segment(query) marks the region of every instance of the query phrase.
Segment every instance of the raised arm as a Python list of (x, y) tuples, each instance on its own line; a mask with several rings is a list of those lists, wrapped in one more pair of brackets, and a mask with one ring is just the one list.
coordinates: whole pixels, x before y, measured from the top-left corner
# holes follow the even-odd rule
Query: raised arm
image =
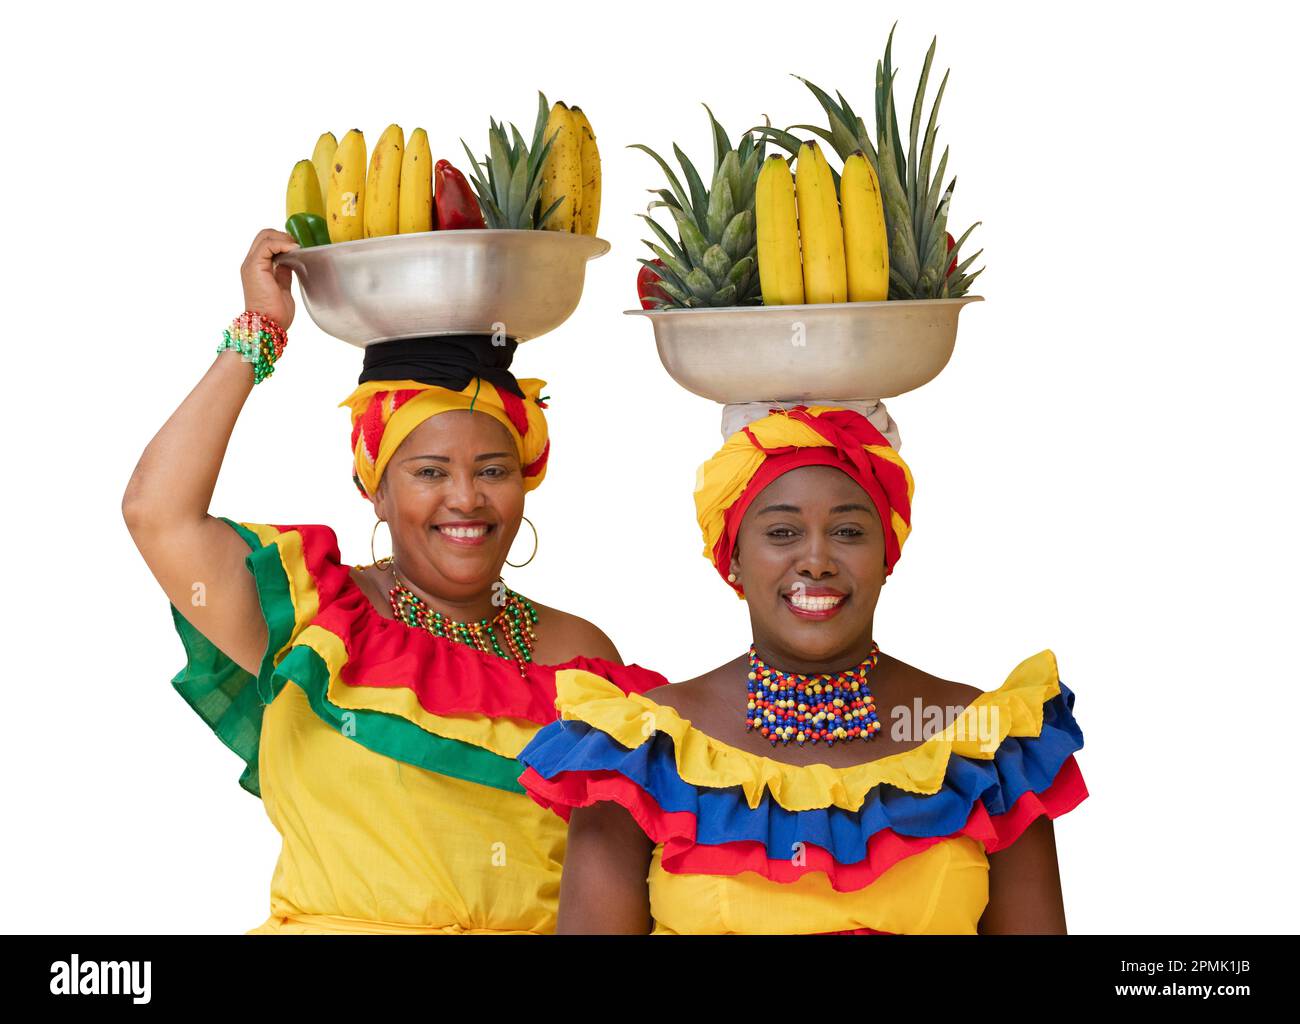
[[(232, 350), (220, 353), (207, 372), (146, 447), (127, 486), (122, 503), (123, 516), (140, 553), (172, 604), (208, 639), (240, 666), (256, 674), (267, 642), (267, 631), (259, 609), (257, 591), (244, 563), (249, 548), (233, 530), (209, 514), (209, 506), (233, 428), (253, 386), (253, 367)], [(295, 313), (288, 268), (273, 268), (272, 256), (298, 247), (288, 234), (268, 229), (258, 234), (241, 269), (246, 309), (263, 314), (287, 329)]]
[(557, 929), (558, 934), (647, 934), (652, 927), (647, 878), (653, 845), (628, 812), (617, 804), (604, 802), (572, 810), (562, 879)]

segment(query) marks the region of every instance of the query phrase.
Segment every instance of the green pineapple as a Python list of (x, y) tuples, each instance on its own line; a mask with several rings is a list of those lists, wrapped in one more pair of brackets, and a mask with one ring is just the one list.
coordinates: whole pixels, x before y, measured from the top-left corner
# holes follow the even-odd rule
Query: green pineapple
[(762, 303), (757, 263), (754, 199), (758, 175), (765, 153), (765, 144), (746, 133), (737, 148), (732, 146), (725, 132), (706, 105), (713, 133), (714, 167), (711, 187), (706, 191), (696, 168), (676, 144), (672, 147), (689, 187), (684, 188), (675, 173), (657, 153), (642, 144), (631, 146), (649, 154), (663, 170), (671, 187), (650, 190), (660, 197), (649, 206), (668, 208), (679, 231), (676, 239), (648, 214), (640, 214), (663, 245), (644, 241), (663, 265), (644, 259), (638, 260), (661, 278), (659, 285), (672, 299), (656, 301), (660, 308), (722, 307)]
[[(877, 63), (875, 97), (876, 126), (879, 150), (874, 146), (862, 118), (855, 114), (845, 97), (837, 91), (835, 99), (807, 79), (800, 79), (814, 94), (828, 117), (829, 129), (805, 124), (792, 127), (812, 131), (832, 146), (843, 160), (860, 148), (872, 162), (880, 182), (888, 235), (890, 271), (889, 299), (925, 299), (964, 296), (982, 269), (966, 273), (983, 250), (962, 261), (960, 248), (979, 222), (970, 226), (956, 241), (950, 253), (947, 247), (947, 219), (956, 177), (940, 192), (948, 158), (947, 146), (933, 175), (931, 169), (939, 107), (948, 79), (947, 71), (939, 88), (918, 153), (918, 141), (927, 85), (937, 39), (933, 39), (926, 57), (912, 107), (908, 148), (904, 153), (894, 101), (891, 30), (882, 61)], [(792, 152), (797, 154), (798, 138), (769, 128), (761, 130)], [(955, 257), (959, 262), (951, 273), (946, 272)]]
[(489, 153), (482, 167), (462, 139), (462, 144), (472, 166), (470, 180), (476, 194), (488, 228), (525, 229), (540, 229), (552, 212), (562, 204), (563, 196), (543, 212), (539, 208), (538, 199), (542, 185), (542, 168), (554, 138), (542, 142), (549, 112), (549, 105), (544, 95), (539, 92), (539, 107), (531, 147), (526, 144), (517, 127), (512, 122), (508, 137), (504, 125), (490, 118)]

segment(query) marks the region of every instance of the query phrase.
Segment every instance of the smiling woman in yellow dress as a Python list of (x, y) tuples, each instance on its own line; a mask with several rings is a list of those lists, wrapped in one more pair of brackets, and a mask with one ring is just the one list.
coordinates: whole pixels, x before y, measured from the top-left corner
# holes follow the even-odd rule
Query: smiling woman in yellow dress
[[(500, 573), (523, 519), (525, 494), (544, 480), (549, 448), (540, 380), (516, 380), (508, 369), (514, 347), (471, 337), (371, 345), (359, 386), (343, 403), (351, 410), (354, 481), (391, 532), (392, 556), (365, 567), (343, 564), (334, 533), (327, 526), (244, 523), (211, 516), (208, 508), (235, 423), (254, 386), (270, 376), (294, 314), (288, 270), (273, 266), (274, 255), (297, 247), (288, 235), (268, 229), (257, 236), (242, 268), (246, 312), (232, 326), (214, 363), (146, 448), (126, 490), (122, 509), (133, 539), (170, 601), (188, 662), (172, 683), (224, 743), (246, 762), (240, 784), (260, 797), (283, 841), (262, 933), (553, 932), (566, 836), (563, 823), (528, 799), (519, 783), (518, 752), (553, 717), (556, 669), (575, 666), (637, 691), (662, 683), (661, 677), (621, 662), (603, 632), (579, 617), (531, 602), (502, 583)], [(256, 450), (283, 457), (297, 443), (288, 414), (283, 437)]]
[(913, 484), (910, 470), (878, 429), (861, 412), (828, 405), (774, 411), (734, 431), (702, 469), (695, 500), (707, 557), (748, 606), (753, 638), (748, 651), (699, 677), (639, 694), (625, 693), (591, 671), (565, 670), (557, 678), (559, 721), (542, 729), (520, 756), (528, 768), (521, 780), (534, 799), (572, 821), (558, 917), (560, 932), (643, 933), (1052, 933), (1066, 930), (1052, 822), (1088, 795), (1073, 755), (1084, 743), (1072, 712), (1075, 697), (1059, 680), (1050, 650), (1027, 659), (991, 692), (941, 679), (879, 651), (872, 622), (878, 601), (910, 530)]

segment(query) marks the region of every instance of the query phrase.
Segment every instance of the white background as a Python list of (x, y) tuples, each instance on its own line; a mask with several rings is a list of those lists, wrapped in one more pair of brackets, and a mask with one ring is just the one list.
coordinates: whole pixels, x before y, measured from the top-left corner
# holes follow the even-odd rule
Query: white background
[[(166, 604), (121, 523), (119, 499), (141, 449), (211, 362), (220, 331), (242, 307), (237, 269), (257, 228), (282, 225), (285, 180), (322, 130), (426, 127), (436, 156), (464, 165), (460, 137), (482, 153), (489, 114), (531, 127), (537, 88), (587, 110), (605, 158), (601, 233), (614, 251), (591, 265), (582, 307), (562, 329), (519, 350), (515, 372), (550, 381), (553, 454), (547, 481), (527, 502), (542, 539), (535, 563), (505, 578), (532, 597), (596, 620), (628, 659), (683, 679), (743, 651), (748, 616), (701, 555), (691, 496), (697, 465), (719, 444), (719, 408), (676, 388), (658, 365), (648, 324), (631, 317), (646, 193), (661, 174), (632, 141), (711, 162), (704, 100), (734, 136), (767, 113), (776, 125), (823, 119), (797, 72), (871, 110), (874, 68), (895, 13), (878, 5), (658, 3), (650, 5), (221, 5), (202, 17), (175, 6), (43, 7), (8, 24), (4, 40), (5, 495), (9, 582), (4, 620), (4, 931), (238, 933), (263, 921), (279, 841), (257, 801), (235, 783), (241, 767), (169, 686), (183, 659)], [(1054, 649), (1088, 743), (1078, 757), (1092, 797), (1056, 824), (1068, 918), (1072, 932), (1294, 931), (1294, 821), (1295, 425), (1294, 19), (1281, 4), (972, 4), (902, 4), (894, 54), (906, 110), (930, 35), (940, 35), (932, 88), (951, 65), (939, 139), (950, 146), (958, 229), (975, 220), (987, 263), (949, 368), (924, 389), (889, 402), (917, 481), (913, 535), (883, 597), (876, 633), (885, 650), (935, 673), (991, 690), (1025, 657)], [(372, 516), (350, 483), (347, 412), (336, 407), (360, 369), (360, 352), (319, 332), (300, 307), (287, 355), (240, 420), (211, 511), (245, 521), (332, 524), (348, 561), (367, 561)]]

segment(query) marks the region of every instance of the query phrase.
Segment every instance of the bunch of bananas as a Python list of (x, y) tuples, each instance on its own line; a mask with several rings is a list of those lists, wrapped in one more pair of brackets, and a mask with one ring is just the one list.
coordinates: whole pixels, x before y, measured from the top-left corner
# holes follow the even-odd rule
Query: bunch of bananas
[(545, 230), (594, 235), (598, 227), (601, 196), (601, 169), (594, 131), (580, 107), (569, 107), (557, 100), (550, 110), (544, 134), (551, 146), (542, 165), (541, 209), (545, 211), (554, 206), (556, 211), (540, 225)]
[(550, 107), (539, 93), (539, 108), (531, 151), (512, 124), (510, 136), (493, 120), (486, 171), (470, 153), (475, 175), (473, 190), (462, 174), (446, 160), (432, 161), (427, 133), (420, 127), (406, 140), (399, 124), (387, 126), (368, 158), (363, 132), (353, 129), (339, 141), (328, 131), (319, 137), (310, 160), (300, 160), (291, 171), (286, 196), (287, 230), (305, 246), (440, 229), (493, 228), (533, 228), (595, 235), (601, 202), (600, 158), (592, 128), (582, 109), (559, 102)]
[(361, 131), (352, 129), (337, 144), (333, 133), (322, 133), (316, 144), (311, 160), (300, 160), (291, 171), (286, 198), (286, 214), (291, 219), (301, 213), (323, 218), (330, 243), (363, 238), (434, 230), (433, 167), (427, 133), (421, 127), (413, 131), (408, 142), (401, 127), (393, 123), (381, 135), (367, 163), (366, 142)]
[(810, 140), (801, 144), (793, 177), (786, 158), (776, 153), (765, 160), (756, 185), (755, 209), (760, 282), (764, 305), (873, 301), (886, 300), (889, 287), (889, 260), (883, 203), (875, 171), (862, 151), (852, 153), (845, 161), (837, 196), (836, 179), (819, 146)]

